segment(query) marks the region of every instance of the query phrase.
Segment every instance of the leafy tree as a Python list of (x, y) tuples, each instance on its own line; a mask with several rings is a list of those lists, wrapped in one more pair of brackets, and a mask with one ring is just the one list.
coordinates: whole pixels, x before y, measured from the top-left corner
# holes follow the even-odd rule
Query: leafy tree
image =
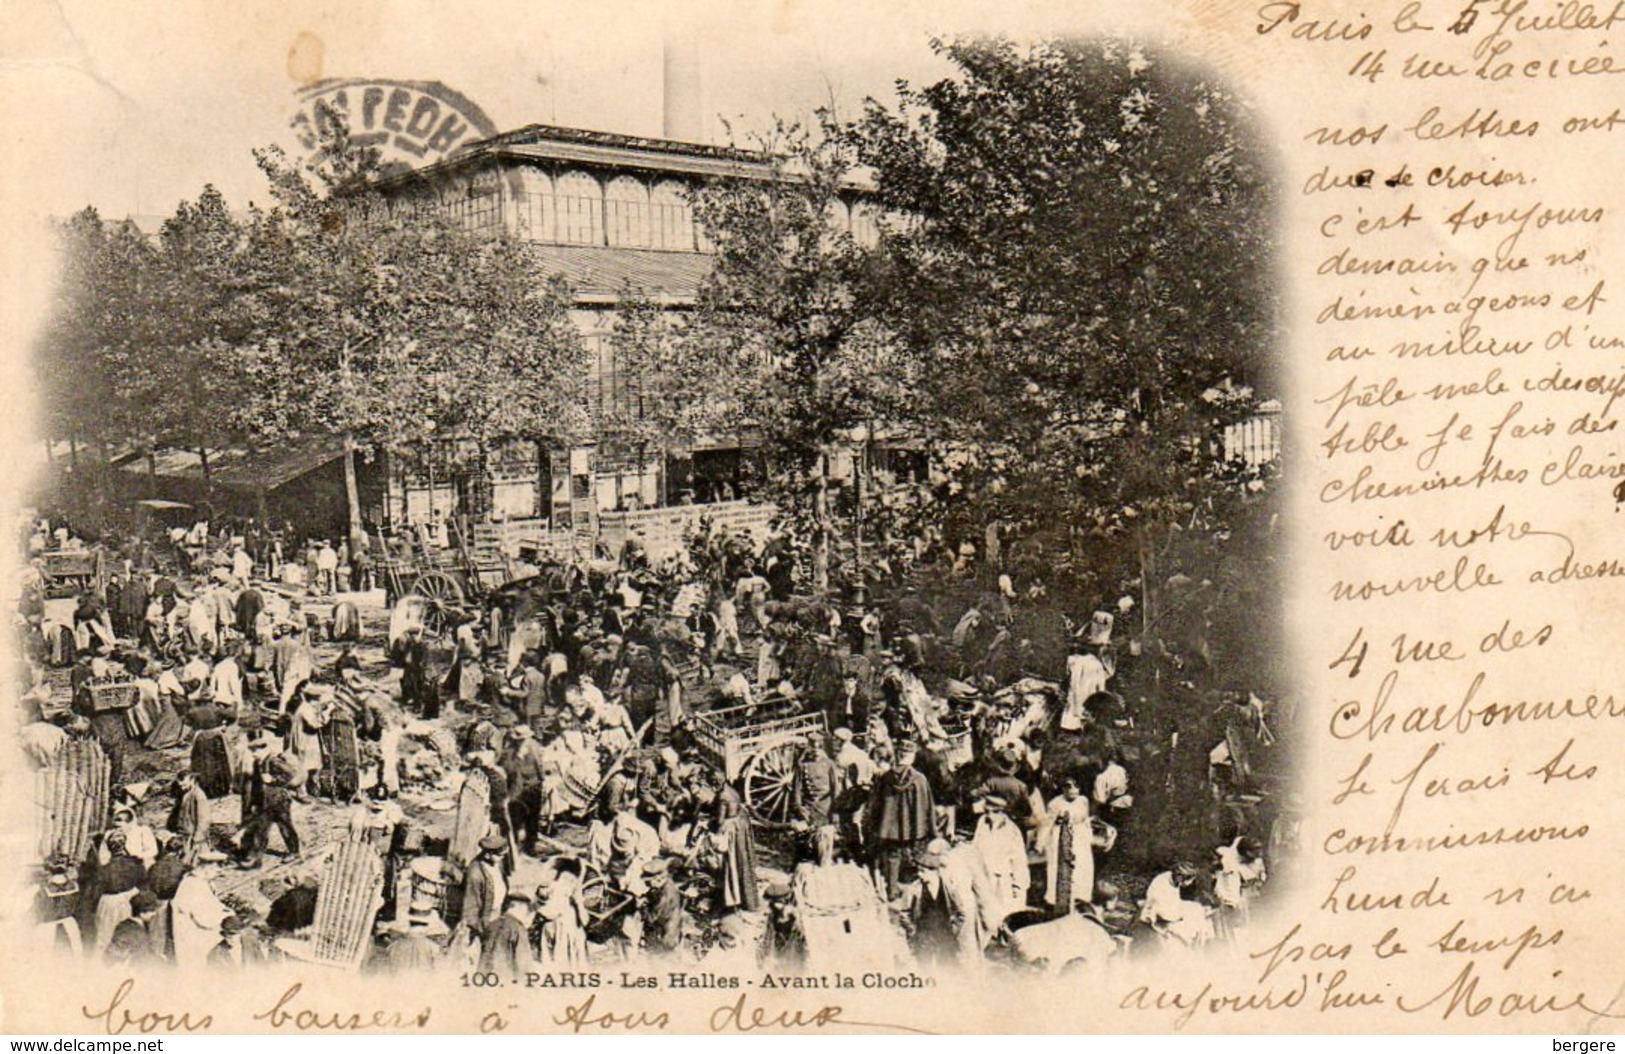
[(871, 254), (856, 244), (840, 219), (852, 187), (851, 154), (841, 139), (781, 121), (758, 145), (771, 170), (764, 181), (717, 181), (695, 194), (695, 214), (716, 249), (716, 263), (702, 287), (697, 309), (684, 336), (690, 360), (721, 365), (707, 372), (733, 378), (739, 415), (762, 430), (772, 492), (808, 530), (814, 545), (814, 588), (826, 588), (834, 533), (829, 464), (834, 447), (867, 422), (890, 416), (896, 401), (898, 374), (888, 370), (894, 347), (870, 306)]
[(735, 430), (741, 422), (740, 380), (727, 355), (706, 341), (705, 327), (691, 327), (684, 318), (654, 302), (642, 288), (626, 283), (618, 294), (610, 340), (618, 395), (600, 410), (598, 433), (620, 449), (636, 453), (641, 463), (648, 451), (665, 453), (711, 434)]
[(581, 391), (586, 365), (585, 348), (568, 318), (569, 295), (561, 283), (544, 279), (526, 244), (507, 237), (467, 232), (430, 200), (385, 201), (370, 188), (377, 158), (350, 143), (342, 119), (326, 122), (332, 141), (309, 162), (299, 165), (273, 149), (256, 154), (278, 206), (266, 219), (261, 241), (282, 261), (271, 315), (278, 320), (268, 360), (280, 377), (266, 388), (259, 411), (285, 433), (317, 432), (343, 435), (352, 530), (360, 524), (353, 456), (358, 447), (404, 453), (423, 450), (438, 440), (466, 441), (475, 448), (478, 463), (495, 444), (521, 438), (566, 440), (582, 428)]
[(43, 404), (45, 432), (49, 440), (68, 439), (75, 452), (83, 441), (109, 445), (124, 442), (139, 431), (134, 394), (122, 385), (130, 371), (122, 365), (134, 359), (147, 335), (153, 249), (131, 223), (107, 225), (93, 208), (86, 208), (59, 226), (60, 275), (52, 308), (33, 360)]
[(1023, 49), (1003, 38), (933, 43), (957, 68), (956, 75), (920, 89), (901, 83), (895, 107), (871, 102), (846, 139), (875, 173), (880, 203), (915, 220), (886, 239), (887, 284), (870, 288), (921, 373), (914, 420), (956, 450), (962, 528), (997, 518), (1068, 524), (1076, 546), (1087, 542), (1102, 592), (1137, 576), (1146, 594), (1142, 615), (1156, 619), (1153, 581), (1175, 569), (1157, 564), (1175, 533), (1209, 538), (1208, 564), (1219, 560), (1238, 502), (1257, 500), (1214, 451), (1223, 426), (1251, 415), (1269, 392), (1275, 304), (1269, 286), (1270, 185), (1241, 104), (1218, 83), (1124, 43), (1057, 39)]
[(181, 446), (198, 452), (206, 488), (211, 485), (209, 452), (240, 443), (256, 431), (256, 422), (244, 411), (248, 357), (266, 321), (254, 310), (252, 298), (262, 279), (249, 234), (250, 223), (233, 215), (220, 192), (208, 185), (195, 202), (182, 202), (160, 230), (157, 255), (152, 261), (153, 295), (144, 306), (149, 337), (141, 342), (143, 352), (127, 362), (126, 386), (137, 392), (154, 445)]

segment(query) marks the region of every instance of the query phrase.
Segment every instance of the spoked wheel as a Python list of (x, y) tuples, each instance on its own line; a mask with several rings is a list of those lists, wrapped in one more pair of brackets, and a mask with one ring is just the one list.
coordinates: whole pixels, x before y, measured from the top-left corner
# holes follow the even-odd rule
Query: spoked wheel
[(603, 917), (614, 907), (617, 898), (607, 875), (597, 867), (582, 861), (583, 867), (580, 878), (582, 901), (591, 917)]
[(429, 572), (417, 577), (411, 592), (435, 602), (442, 607), (454, 607), (462, 604), (464, 597), (462, 586), (454, 576), (442, 572)]
[(796, 816), (800, 804), (796, 776), (798, 745), (795, 741), (786, 741), (766, 748), (751, 758), (742, 774), (742, 794), (754, 820), (763, 825), (773, 827), (788, 826)]
[(441, 637), (446, 632), (449, 613), (461, 606), (464, 597), (462, 587), (456, 578), (442, 572), (430, 572), (419, 576), (412, 586), (412, 593), (427, 599), (423, 617), (425, 631), (432, 636)]
[(582, 901), (587, 913), (585, 924), (589, 940), (602, 943), (620, 934), (623, 917), (631, 904), (630, 897), (614, 888), (607, 875), (596, 867), (583, 862), (581, 878), (581, 891)]

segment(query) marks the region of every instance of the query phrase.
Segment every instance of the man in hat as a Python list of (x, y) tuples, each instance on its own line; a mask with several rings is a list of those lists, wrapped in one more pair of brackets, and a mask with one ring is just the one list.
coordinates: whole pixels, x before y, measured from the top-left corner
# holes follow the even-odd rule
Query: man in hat
[(831, 757), (828, 746), (821, 740), (816, 743), (804, 743), (799, 753), (795, 778), (797, 809), (796, 820), (808, 834), (815, 859), (822, 865), (834, 863), (837, 835), (837, 806), (845, 787), (840, 768)]
[(713, 653), (718, 657), (736, 659), (742, 650), (741, 634), (736, 603), (726, 591), (719, 591), (712, 606), (716, 627)]
[(1083, 729), (1087, 720), (1085, 706), (1090, 697), (1106, 690), (1107, 683), (1116, 671), (1115, 658), (1110, 647), (1113, 617), (1107, 612), (1096, 612), (1084, 633), (1085, 641), (1067, 660), (1067, 693), (1059, 723), (1063, 731), (1075, 732)]
[(313, 790), (314, 777), (321, 771), (323, 755), (319, 730), (327, 725), (333, 710), (335, 694), (331, 686), (307, 684), (301, 694), (301, 699), (290, 720), (285, 742), (285, 755), (289, 760), (292, 773), (291, 785), (302, 800), (308, 800), (308, 796)]
[(1009, 815), (1010, 802), (1000, 795), (990, 793), (981, 798), (981, 815), (978, 820), (972, 844), (988, 877), (991, 915), (996, 921), (995, 926), (1011, 915), (1025, 908), (1031, 879), (1024, 833)]
[[(507, 840), (511, 838), (513, 830), (509, 808), (511, 798), (507, 772), (499, 765), (496, 750), (487, 747), (469, 752), (464, 759), (469, 771), (478, 771), (484, 774), (489, 791), (489, 814), (497, 835)], [(504, 857), (505, 869), (511, 871), (513, 861)], [(493, 725), (492, 732), (495, 740), (495, 729)]]
[(316, 548), (314, 561), (316, 572), (313, 581), (314, 591), (320, 595), (331, 595), (336, 589), (336, 573), (339, 561), (337, 552), (328, 540), (323, 539)]
[(533, 917), (531, 896), (523, 891), (510, 890), (503, 899), (503, 911), (482, 937), (479, 970), (494, 971), (501, 977), (511, 979), (520, 977), (531, 968), (533, 961), (528, 933)]
[(135, 893), (130, 902), (130, 916), (119, 921), (112, 931), (104, 952), (104, 959), (108, 965), (142, 966), (161, 961), (161, 957), (153, 942), (150, 928), (159, 911), (159, 902), (151, 893), (140, 891)]
[(548, 680), (541, 668), (541, 657), (537, 651), (528, 649), (522, 655), (514, 683), (504, 689), (503, 694), (505, 698), (526, 723), (534, 727), (545, 715), (549, 700)]
[(437, 940), (444, 938), (449, 931), (432, 900), (425, 897), (414, 897), (405, 916), (390, 925), (396, 934), (387, 949), (386, 968), (393, 974), (409, 974), (432, 970), (440, 963), (444, 952)]
[(862, 688), (856, 671), (847, 671), (843, 675), (840, 689), (827, 708), (828, 725), (832, 728), (867, 729), (869, 722), (871, 703), (870, 695)]
[(923, 966), (952, 963), (959, 958), (959, 933), (969, 917), (963, 904), (958, 902), (944, 877), (948, 842), (935, 838), (918, 858), (919, 879), (905, 905), (905, 915), (912, 949)]
[(801, 930), (793, 890), (790, 884), (781, 880), (769, 884), (764, 891), (767, 913), (763, 951), (763, 966), (795, 971), (804, 965), (806, 956), (805, 937)]
[(502, 913), (508, 890), (508, 885), (502, 864), (507, 848), (507, 840), (496, 834), (489, 834), (478, 842), (479, 856), (471, 866), (464, 881), (461, 918), (473, 935), (482, 940)]
[(998, 797), (1005, 801), (1005, 813), (1025, 834), (1035, 827), (1032, 791), (1024, 781), (1015, 774), (1020, 761), (1019, 748), (1008, 742), (992, 752), (987, 761), (991, 772), (974, 789), (973, 796), (977, 798)]
[(401, 689), (402, 706), (428, 720), (439, 718), (441, 708), (439, 687), (432, 669), (432, 661), (428, 643), (420, 626), (412, 626), (406, 630), (400, 644), (400, 663), (402, 668)]
[(681, 948), (683, 929), (682, 895), (671, 876), (669, 860), (657, 858), (646, 862), (641, 869), (641, 877), (646, 890), (641, 901), (642, 949), (651, 956), (664, 957), (675, 954)]
[(303, 626), (291, 621), (278, 622), (275, 630), (276, 640), (271, 650), (271, 670), (278, 695), (279, 709), (287, 713), (306, 682), (314, 675), (315, 663), (313, 654), (306, 638)]
[(287, 856), (298, 856), (300, 841), (292, 816), (292, 793), (268, 762), (257, 763), (258, 785), (244, 795), (245, 816), (239, 835), (240, 856), (239, 867), (246, 870), (259, 867), (269, 843), (269, 832), (275, 827), (281, 834)]
[(230, 793), (232, 778), (230, 751), (225, 736), (226, 713), (211, 702), (201, 699), (185, 713), (185, 723), (194, 730), (189, 762), (190, 772), (205, 795), (212, 799), (222, 798)]
[(160, 850), (159, 855), (147, 872), (146, 887), (163, 901), (172, 899), (182, 880), (191, 868), (181, 855), (185, 844), (179, 836), (165, 829), (157, 834)]
[(515, 839), (526, 853), (534, 855), (543, 811), (544, 766), (541, 752), (528, 725), (516, 725), (505, 734), (500, 766), (506, 778), (508, 811)]
[(875, 863), (884, 881), (887, 897), (895, 901), (901, 892), (905, 861), (919, 852), (933, 836), (935, 823), (933, 794), (926, 777), (913, 766), (919, 751), (916, 743), (906, 740), (899, 744), (894, 767), (875, 780), (865, 814), (865, 844), (873, 849)]
[(482, 649), (478, 637), (478, 619), (476, 615), (468, 614), (462, 617), (454, 633), (456, 655), (454, 664), (444, 687), (449, 694), (466, 707), (477, 701), (479, 689), (483, 679), (481, 660)]

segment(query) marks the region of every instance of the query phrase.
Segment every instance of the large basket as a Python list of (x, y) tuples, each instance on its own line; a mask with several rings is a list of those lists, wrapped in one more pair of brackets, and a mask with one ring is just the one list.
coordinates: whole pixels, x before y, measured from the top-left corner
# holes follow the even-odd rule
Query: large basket
[(88, 683), (92, 711), (99, 713), (111, 711), (126, 710), (135, 705), (139, 699), (139, 687), (134, 679), (101, 680)]
[(411, 892), (414, 900), (421, 897), (432, 902), (443, 920), (450, 916), (450, 884), (443, 858), (425, 856), (413, 860), (410, 865)]

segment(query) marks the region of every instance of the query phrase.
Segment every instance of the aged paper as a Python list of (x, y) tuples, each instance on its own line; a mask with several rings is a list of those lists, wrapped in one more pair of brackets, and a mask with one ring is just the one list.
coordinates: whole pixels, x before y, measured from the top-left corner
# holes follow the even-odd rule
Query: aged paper
[[(7, 496), (17, 508), (38, 503), (24, 477), (43, 476), (29, 357), (57, 289), (51, 223), (93, 204), (108, 218), (166, 214), (211, 182), (235, 205), (267, 199), (248, 152), (276, 141), (296, 146), (288, 122), (335, 82), (377, 93), (377, 120), (409, 125), (423, 98), (454, 123), (403, 134), (405, 157), (537, 123), (662, 138), (663, 49), (674, 36), (697, 41), (702, 141), (725, 142), (720, 117), (748, 129), (832, 103), (854, 115), (864, 99), (951, 75), (927, 45), (933, 35), (1005, 33), (1018, 42), (1083, 36), (1202, 70), (1244, 103), (1275, 186), (1267, 236), (1285, 488), (1280, 595), (1291, 688), (1269, 704), (1289, 776), (1270, 800), (1269, 881), (1243, 921), (1195, 947), (1157, 935), (1105, 963), (871, 969), (860, 949), (793, 971), (733, 949), (679, 963), (631, 957), (516, 973), (450, 969), (412, 980), (289, 960), (237, 973), (63, 955), (32, 912), (41, 881), (36, 815), (43, 782), (4, 721), (7, 890), (0, 996), (5, 1032), (113, 1035), (271, 1033), (1429, 1032), (1616, 1033), (1625, 1014), (1619, 768), (1625, 668), (1613, 650), (1622, 624), (1625, 366), (1617, 192), (1625, 151), (1625, 3), (1539, 0), (1422, 0), (1013, 5), (707, 4), (482, 5), (443, 11), (397, 2), (113, 7), (64, 1), (8, 4), (0, 30), (0, 76), (7, 92), (3, 175)], [(1224, 736), (1214, 767), (1240, 767), (1240, 744)]]

